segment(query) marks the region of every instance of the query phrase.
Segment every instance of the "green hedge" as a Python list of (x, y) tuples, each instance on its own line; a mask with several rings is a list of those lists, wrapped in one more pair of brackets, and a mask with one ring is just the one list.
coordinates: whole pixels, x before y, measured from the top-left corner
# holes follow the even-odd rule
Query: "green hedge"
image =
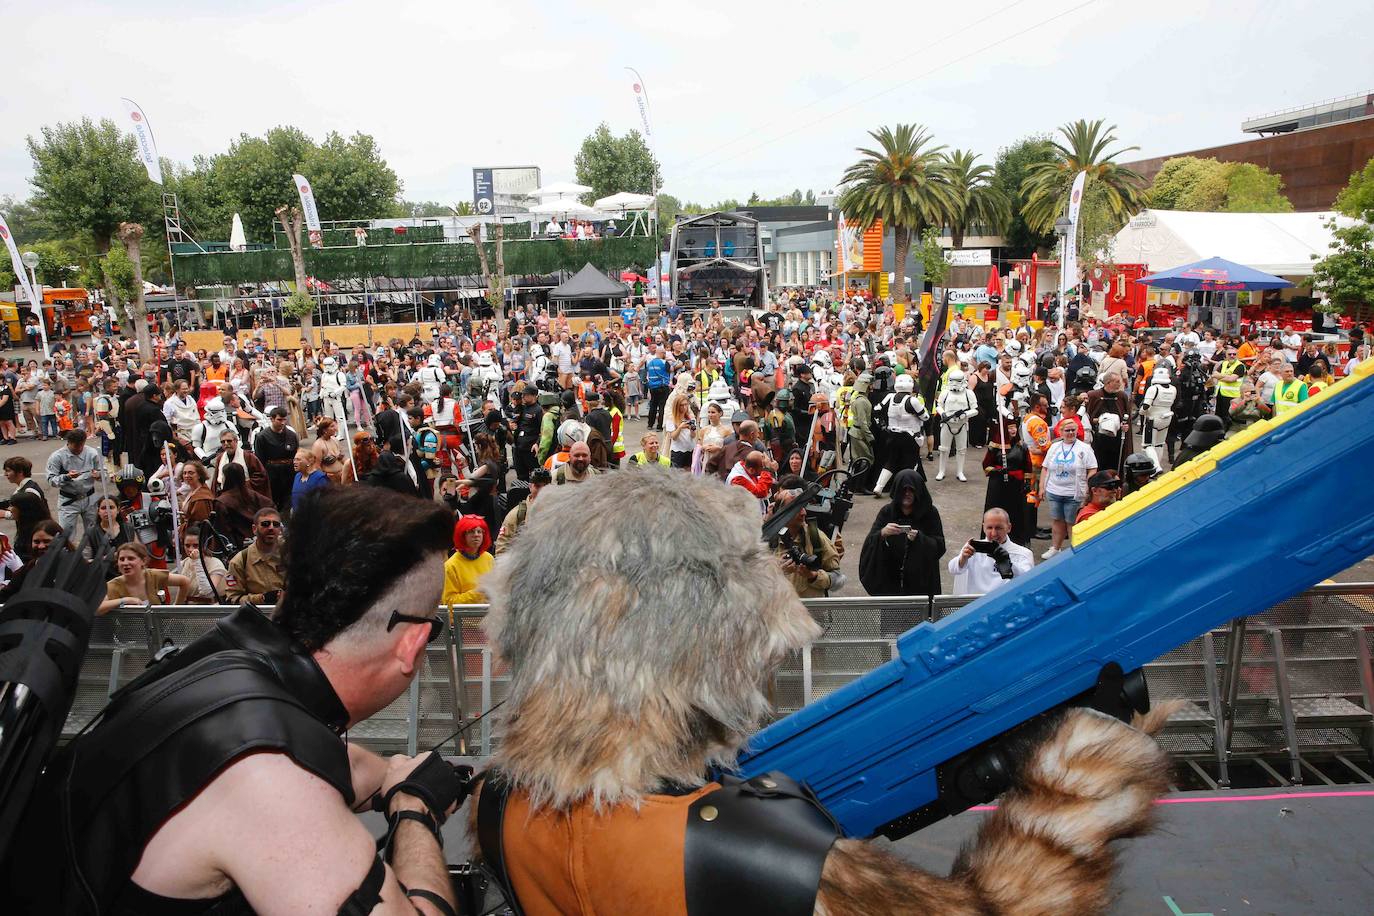
[[(444, 227), (440, 225), (407, 226), (406, 232), (397, 234), (392, 228), (368, 229), (367, 246), (373, 246), (431, 243), (444, 242)], [(352, 228), (335, 230), (324, 230), (322, 234), (324, 247), (357, 247), (355, 234)], [(274, 224), (273, 246), (284, 250), (288, 249), (286, 233)]]
[[(324, 281), (370, 277), (403, 278), (480, 276), (480, 264), (475, 247), (469, 243), (352, 246), (305, 250), (306, 274)], [(512, 242), (504, 245), (506, 275), (549, 274), (559, 270), (578, 271), (586, 262), (606, 271), (633, 268), (644, 270), (655, 258), (654, 239), (645, 237), (621, 237), (597, 240), (540, 240)], [(256, 283), (293, 280), (294, 274), (289, 251), (274, 250), (178, 255), (173, 256), (173, 267), (178, 286)], [(487, 243), (488, 255), (495, 262), (494, 245)]]

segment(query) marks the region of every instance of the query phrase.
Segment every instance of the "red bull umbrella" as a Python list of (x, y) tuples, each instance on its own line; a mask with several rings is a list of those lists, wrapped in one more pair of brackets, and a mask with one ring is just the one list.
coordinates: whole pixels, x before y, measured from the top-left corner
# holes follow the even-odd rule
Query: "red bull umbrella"
[(1214, 257), (1143, 277), (1135, 281), (1150, 287), (1187, 292), (1204, 291), (1244, 291), (1286, 288), (1295, 285), (1288, 280), (1217, 257)]

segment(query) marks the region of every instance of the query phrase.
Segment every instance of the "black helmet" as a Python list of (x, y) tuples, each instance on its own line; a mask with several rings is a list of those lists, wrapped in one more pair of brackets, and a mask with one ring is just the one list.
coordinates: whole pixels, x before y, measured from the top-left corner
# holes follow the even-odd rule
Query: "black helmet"
[(530, 484), (545, 485), (551, 483), (552, 479), (551, 472), (545, 468), (539, 467), (531, 471), (529, 480)]
[(1074, 375), (1074, 387), (1078, 389), (1089, 390), (1095, 385), (1097, 377), (1097, 371), (1094, 366), (1084, 365), (1077, 370)]
[(1213, 414), (1203, 414), (1196, 419), (1189, 435), (1185, 438), (1184, 445), (1189, 448), (1199, 452), (1207, 450), (1222, 440), (1225, 434), (1224, 424), (1220, 418)]
[(1157, 470), (1153, 460), (1145, 452), (1134, 452), (1124, 460), (1124, 471), (1129, 475), (1148, 475), (1153, 476)]
[(119, 488), (128, 485), (134, 485), (141, 489), (145, 482), (145, 477), (143, 471), (137, 465), (125, 464), (119, 471), (116, 484)]

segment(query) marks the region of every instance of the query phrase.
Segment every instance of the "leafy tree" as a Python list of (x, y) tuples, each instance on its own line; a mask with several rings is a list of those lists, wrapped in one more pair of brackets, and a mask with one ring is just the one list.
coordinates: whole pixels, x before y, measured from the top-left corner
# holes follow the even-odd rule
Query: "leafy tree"
[(620, 192), (648, 194), (657, 186), (662, 184), (660, 167), (638, 132), (633, 130), (620, 137), (614, 136), (606, 123), (602, 122), (593, 132), (584, 139), (574, 161), (576, 181), (590, 187), (592, 191), (582, 196), (583, 202), (589, 204), (596, 199)]
[(123, 221), (155, 221), (160, 212), (157, 192), (137, 158), (134, 137), (122, 133), (115, 123), (106, 119), (97, 124), (89, 119), (42, 128), (41, 138), (28, 137), (28, 148), (34, 164), (32, 183), (37, 192), (31, 203), (60, 236), (89, 238), (101, 254), (109, 250), (113, 236)]
[(1057, 153), (1049, 136), (1040, 135), (1023, 138), (1011, 146), (999, 150), (996, 160), (993, 183), (1008, 200), (1010, 208), (1009, 217), (1003, 235), (1013, 255), (1025, 257), (1038, 250), (1049, 250), (1055, 242), (1053, 232), (1031, 231), (1022, 212), (1025, 201), (1021, 190), (1024, 181), (1033, 165), (1057, 161)]
[[(456, 208), (436, 201), (424, 201), (420, 202), (400, 201), (399, 208), (402, 215), (414, 218), (424, 218), (447, 217), (454, 215)], [(472, 205), (465, 201), (459, 203), (459, 207), (465, 205), (469, 207)]]
[(970, 150), (954, 150), (946, 156), (950, 180), (957, 194), (957, 202), (947, 217), (954, 248), (963, 248), (965, 233), (974, 226), (986, 227), (994, 235), (1010, 221), (1010, 200), (1000, 186), (994, 182), (995, 173), (992, 166), (977, 163), (977, 154)]
[(26, 250), (31, 250), (39, 255), (40, 260), (36, 270), (38, 281), (46, 286), (61, 287), (74, 283), (83, 272), (82, 265), (92, 259), (95, 250), (88, 243), (85, 247), (75, 240), (50, 240), (24, 246)]
[(144, 296), (141, 251), (141, 243), (145, 233), (143, 226), (136, 223), (122, 222), (117, 231), (117, 237), (126, 250), (132, 272), (131, 283), (132, 296), (126, 295), (126, 310), (131, 316), (140, 353), (146, 356), (152, 355), (151, 342), (147, 320), (147, 312)]
[[(115, 244), (99, 262), (103, 282), (107, 290), (114, 294), (108, 297), (112, 306), (118, 308), (136, 300), (138, 289), (135, 279), (134, 265), (123, 246)], [(126, 315), (132, 320), (132, 313), (126, 308)]]
[(922, 232), (921, 241), (916, 257), (922, 263), (925, 283), (932, 287), (942, 285), (947, 275), (949, 266), (944, 257), (944, 250), (940, 243), (940, 232), (933, 227), (929, 227)]
[(308, 278), (304, 262), (303, 249), (304, 215), (299, 207), (282, 205), (273, 214), (280, 222), (285, 234), (293, 264), (295, 290), (285, 305), (286, 315), (300, 319), (301, 337), (308, 340), (312, 339), (314, 302), (309, 293)]
[(227, 152), (197, 164), (207, 170), (205, 192), (217, 231), (227, 234), (232, 213), (239, 212), (249, 239), (272, 239), (276, 208), (297, 197), (292, 175), (299, 172), (310, 180), (322, 220), (387, 218), (396, 212), (400, 181), (381, 156), (372, 137), (359, 133), (347, 139), (332, 131), (320, 145), (296, 127), (276, 127), (261, 137), (240, 136)]
[(842, 179), (844, 189), (838, 203), (849, 219), (861, 226), (870, 226), (879, 220), (893, 232), (896, 274), (905, 269), (913, 235), (929, 227), (940, 225), (958, 203), (958, 192), (951, 183), (943, 146), (931, 146), (931, 136), (919, 124), (900, 124), (895, 128), (883, 127), (870, 133), (878, 148), (858, 148), (861, 158), (846, 169)]
[(28, 245), (60, 239), (63, 235), (52, 223), (45, 212), (36, 205), (32, 199), (23, 201), (11, 195), (0, 196), (0, 213), (4, 214), (13, 236), (19, 245)]
[(1164, 162), (1148, 191), (1148, 206), (1158, 209), (1206, 211), (1220, 211), (1225, 207), (1228, 179), (1225, 166), (1214, 158), (1205, 159), (1186, 156), (1170, 158)]
[(1164, 163), (1147, 193), (1149, 206), (1162, 209), (1215, 212), (1292, 212), (1292, 204), (1281, 192), (1282, 182), (1279, 176), (1251, 163), (1225, 163), (1212, 158), (1174, 157)]
[(1103, 119), (1092, 122), (1079, 120), (1060, 127), (1065, 142), (1050, 141), (1057, 156), (1054, 161), (1032, 164), (1022, 185), (1022, 193), (1025, 199), (1022, 212), (1030, 229), (1037, 232), (1048, 232), (1066, 209), (1069, 191), (1079, 172), (1087, 172), (1087, 186), (1100, 185), (1104, 190), (1103, 200), (1110, 213), (1122, 224), (1143, 207), (1145, 195), (1142, 190), (1143, 180), (1139, 174), (1115, 162), (1116, 157), (1138, 147), (1123, 147), (1109, 152), (1108, 147), (1117, 142), (1114, 125), (1105, 127)]
[(671, 226), (679, 213), (683, 212), (683, 204), (673, 195), (660, 193), (657, 198), (657, 205), (658, 219), (661, 226)]
[[(1364, 214), (1374, 211), (1374, 158), (1371, 158), (1360, 172), (1353, 173), (1347, 185), (1336, 199), (1335, 209), (1347, 216), (1359, 218)], [(13, 229), (13, 219), (10, 225)]]
[(1328, 225), (1333, 230), (1332, 253), (1317, 261), (1313, 268), (1312, 280), (1314, 289), (1322, 291), (1328, 298), (1330, 311), (1354, 310), (1357, 306), (1374, 304), (1374, 227), (1370, 221), (1374, 216), (1374, 206), (1364, 211), (1364, 218), (1346, 226), (1339, 226), (1333, 219)]

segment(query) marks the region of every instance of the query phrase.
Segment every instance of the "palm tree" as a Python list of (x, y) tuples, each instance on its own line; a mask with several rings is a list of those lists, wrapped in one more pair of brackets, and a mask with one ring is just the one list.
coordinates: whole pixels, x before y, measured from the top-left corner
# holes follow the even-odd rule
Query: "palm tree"
[(1115, 124), (1104, 128), (1104, 119), (1091, 122), (1080, 120), (1059, 127), (1066, 143), (1051, 142), (1058, 155), (1057, 161), (1034, 164), (1020, 188), (1025, 199), (1022, 214), (1028, 226), (1036, 232), (1048, 232), (1063, 211), (1071, 185), (1079, 171), (1087, 171), (1087, 187), (1098, 186), (1111, 216), (1122, 223), (1143, 208), (1145, 201), (1144, 180), (1138, 173), (1115, 162), (1120, 154), (1138, 149), (1134, 146), (1121, 148), (1108, 153), (1106, 147), (1118, 141), (1114, 134)]
[(870, 133), (879, 149), (857, 148), (862, 158), (847, 168), (841, 180), (845, 188), (838, 202), (846, 217), (861, 226), (870, 226), (880, 220), (893, 231), (898, 294), (904, 293), (904, 271), (912, 240), (924, 227), (941, 224), (958, 203), (958, 195), (950, 181), (942, 146), (928, 146), (932, 139), (921, 125), (899, 124), (895, 129), (884, 127)]
[(950, 180), (959, 198), (956, 206), (948, 216), (953, 248), (962, 248), (967, 231), (974, 226), (984, 226), (993, 233), (1000, 232), (1011, 219), (1010, 201), (1004, 192), (993, 184), (994, 170), (991, 165), (977, 164), (977, 154), (970, 150), (954, 150), (946, 156)]

